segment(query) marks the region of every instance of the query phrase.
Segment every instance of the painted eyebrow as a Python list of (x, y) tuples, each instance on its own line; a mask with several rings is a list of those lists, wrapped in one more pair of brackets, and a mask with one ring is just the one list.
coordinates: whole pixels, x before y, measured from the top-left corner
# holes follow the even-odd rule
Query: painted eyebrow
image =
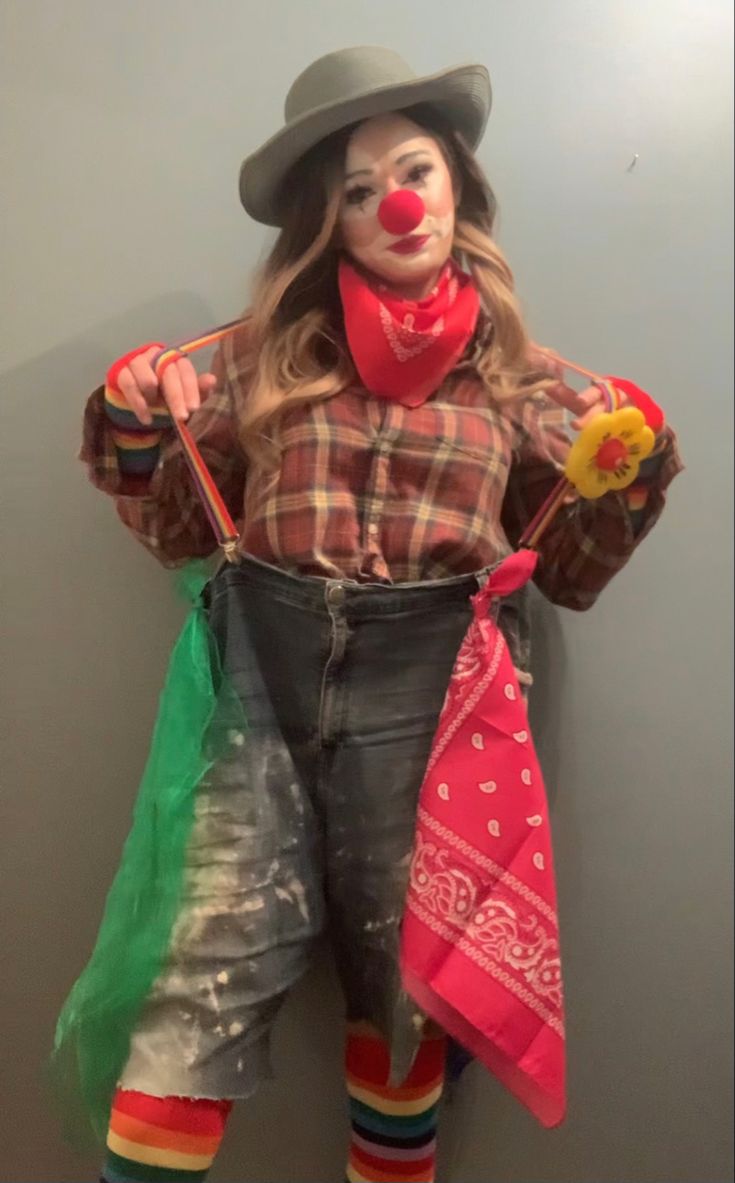
[[(395, 160), (395, 164), (400, 165), (413, 158), (420, 156), (430, 156), (430, 152), (426, 149), (422, 149), (405, 153)], [(357, 176), (363, 175), (372, 176), (373, 170), (368, 168), (353, 171), (345, 176), (345, 181), (348, 181)]]
[(426, 149), (422, 149), (420, 150), (414, 150), (404, 154), (395, 161), (396, 164), (401, 164), (408, 160), (417, 156), (429, 156), (432, 154)]

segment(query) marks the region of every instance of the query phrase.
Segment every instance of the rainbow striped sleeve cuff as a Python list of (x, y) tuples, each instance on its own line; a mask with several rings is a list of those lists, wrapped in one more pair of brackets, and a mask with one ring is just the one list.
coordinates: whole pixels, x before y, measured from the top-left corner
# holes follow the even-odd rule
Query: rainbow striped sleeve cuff
[(142, 476), (152, 474), (158, 463), (163, 432), (172, 423), (167, 405), (163, 401), (151, 407), (153, 421), (150, 426), (141, 424), (121, 393), (106, 385), (105, 390), (105, 407), (116, 451), (119, 470), (124, 475)]
[(645, 522), (645, 511), (649, 500), (650, 492), (658, 478), (663, 464), (664, 456), (670, 442), (670, 435), (665, 432), (658, 438), (653, 451), (640, 465), (638, 477), (634, 483), (624, 490), (625, 501), (635, 535), (641, 530)]

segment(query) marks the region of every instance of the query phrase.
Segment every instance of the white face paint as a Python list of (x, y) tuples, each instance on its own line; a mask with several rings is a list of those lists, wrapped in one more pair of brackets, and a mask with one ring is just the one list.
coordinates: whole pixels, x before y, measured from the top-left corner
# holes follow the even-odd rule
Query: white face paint
[[(339, 220), (345, 250), (354, 260), (405, 298), (420, 299), (430, 292), (451, 252), (455, 218), (455, 198), (449, 168), (435, 139), (416, 124), (402, 115), (392, 114), (367, 120), (356, 129), (348, 143), (345, 162), (345, 180)], [(413, 189), (420, 195), (425, 205), (425, 214), (420, 224), (408, 235), (389, 234), (378, 219), (378, 209), (384, 196), (401, 189)]]

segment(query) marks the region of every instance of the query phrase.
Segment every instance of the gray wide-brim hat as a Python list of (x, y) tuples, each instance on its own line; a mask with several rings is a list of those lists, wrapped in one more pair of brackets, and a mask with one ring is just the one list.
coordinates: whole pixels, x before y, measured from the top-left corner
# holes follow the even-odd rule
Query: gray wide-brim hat
[(474, 150), (481, 140), (491, 108), (490, 80), (486, 68), (479, 64), (456, 66), (428, 76), (418, 78), (398, 53), (379, 47), (356, 47), (337, 51), (319, 58), (298, 76), (289, 90), (285, 102), (285, 126), (245, 160), (240, 169), (240, 195), (243, 206), (257, 222), (279, 226), (278, 196), (281, 185), (292, 166), (311, 148), (327, 136), (361, 120), (421, 103), (430, 104), (437, 108)]

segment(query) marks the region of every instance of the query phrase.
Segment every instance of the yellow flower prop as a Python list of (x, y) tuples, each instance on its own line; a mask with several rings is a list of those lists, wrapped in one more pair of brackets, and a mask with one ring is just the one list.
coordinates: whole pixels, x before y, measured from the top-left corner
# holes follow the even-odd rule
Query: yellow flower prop
[(571, 449), (566, 464), (565, 475), (581, 496), (587, 499), (596, 499), (608, 491), (624, 489), (636, 480), (641, 461), (647, 457), (654, 447), (655, 435), (647, 425), (643, 413), (635, 407), (627, 406), (612, 412), (599, 414), (580, 432)]

